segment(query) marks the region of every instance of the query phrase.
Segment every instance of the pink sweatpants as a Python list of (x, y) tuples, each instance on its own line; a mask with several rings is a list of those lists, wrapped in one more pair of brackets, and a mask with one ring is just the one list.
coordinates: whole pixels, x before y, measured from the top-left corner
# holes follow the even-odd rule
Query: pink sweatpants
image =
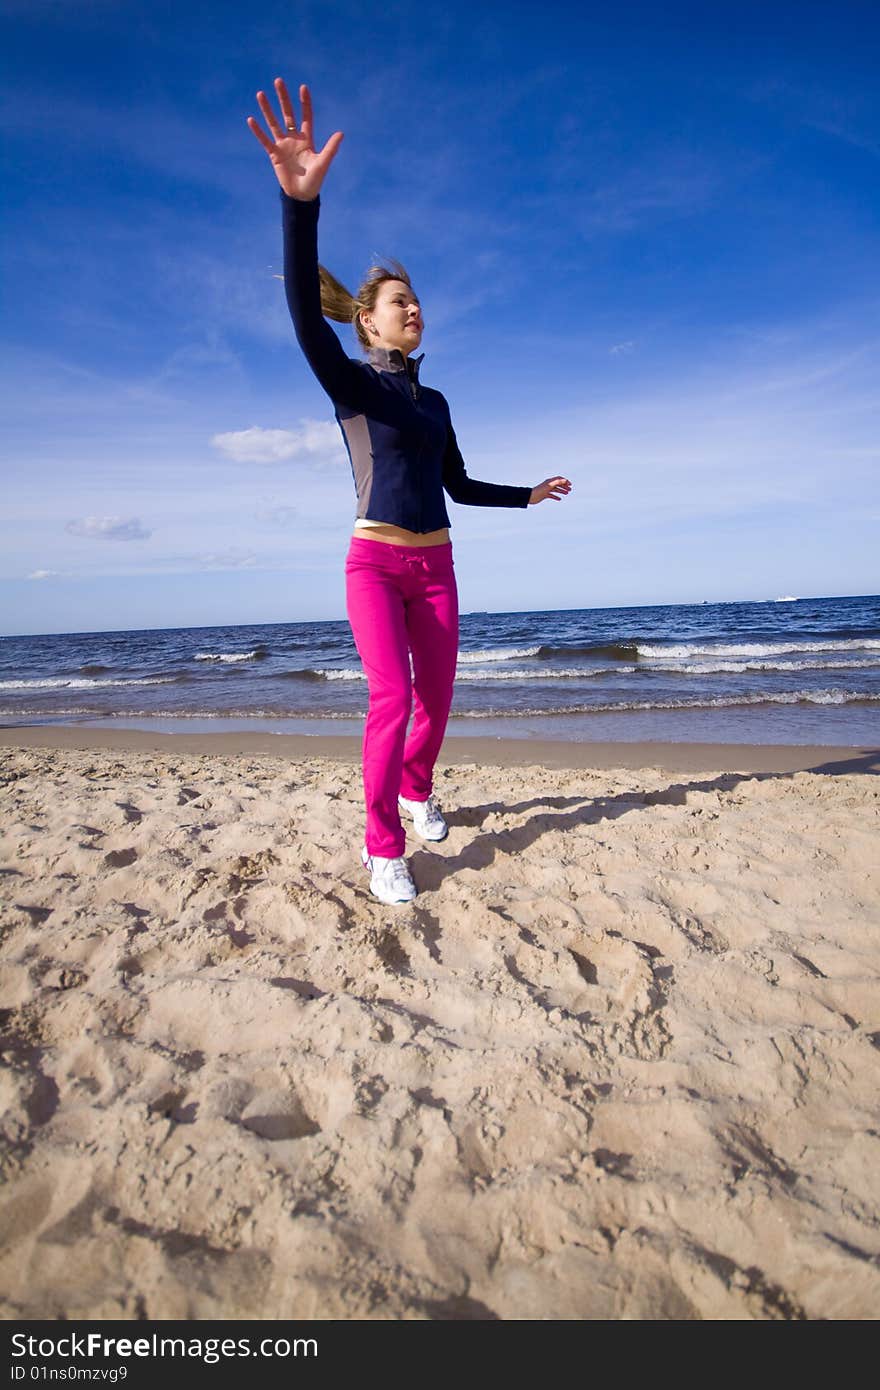
[[(369, 854), (393, 859), (404, 854), (405, 838), (397, 803), (398, 793), (411, 800), (426, 800), (432, 791), (434, 766), (443, 740), (451, 704), (458, 648), (458, 599), (451, 544), (410, 548), (352, 537), (345, 565), (347, 612), (355, 643), (367, 677), (369, 702), (363, 740), (363, 776), (366, 811), (366, 846)], [(415, 713), (411, 730), (406, 734), (414, 699)]]

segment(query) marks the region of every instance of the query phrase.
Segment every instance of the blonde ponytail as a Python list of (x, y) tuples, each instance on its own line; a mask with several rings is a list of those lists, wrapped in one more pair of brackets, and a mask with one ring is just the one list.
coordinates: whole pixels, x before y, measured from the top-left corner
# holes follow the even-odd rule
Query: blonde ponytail
[(322, 314), (335, 321), (352, 324), (361, 346), (370, 348), (370, 340), (359, 316), (362, 311), (370, 312), (375, 306), (381, 284), (388, 280), (400, 280), (412, 289), (409, 276), (402, 264), (392, 258), (386, 258), (386, 265), (376, 264), (371, 266), (356, 298), (323, 266), (319, 265), (320, 294)]
[(338, 322), (354, 323), (355, 317), (361, 306), (340, 281), (335, 278), (325, 267), (319, 265), (320, 292), (321, 308), (324, 316)]

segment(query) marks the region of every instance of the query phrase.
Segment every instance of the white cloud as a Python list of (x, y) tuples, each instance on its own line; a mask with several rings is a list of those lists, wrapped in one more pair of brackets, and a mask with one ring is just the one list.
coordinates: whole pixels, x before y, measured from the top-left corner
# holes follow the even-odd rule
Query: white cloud
[(199, 555), (195, 562), (198, 568), (211, 571), (220, 570), (226, 571), (250, 568), (256, 565), (257, 557), (251, 553), (244, 553), (232, 549), (225, 551)]
[(58, 577), (62, 572), (45, 569), (39, 569), (34, 571), (26, 576), (28, 580), (43, 580), (52, 577)]
[(69, 534), (88, 538), (122, 540), (140, 540), (149, 538), (151, 533), (138, 518), (124, 519), (118, 516), (102, 517), (92, 516), (73, 520), (67, 523), (64, 529)]
[(214, 373), (225, 370), (241, 370), (240, 357), (215, 333), (211, 333), (209, 341), (185, 343), (174, 349), (168, 356), (156, 374), (153, 382), (154, 386), (169, 379), (203, 371)]
[(610, 355), (625, 355), (631, 353), (635, 347), (635, 342), (630, 340), (613, 345), (609, 350)]
[(344, 448), (337, 422), (304, 419), (299, 430), (268, 429), (253, 426), (245, 430), (215, 434), (211, 441), (214, 446), (237, 462), (274, 463), (305, 455), (312, 461), (338, 463), (344, 456)]
[(254, 519), (266, 526), (286, 530), (293, 524), (298, 516), (298, 509), (292, 506), (283, 505), (269, 506), (255, 512)]
[(813, 79), (808, 85), (791, 77), (776, 77), (754, 83), (743, 92), (747, 99), (772, 108), (830, 136), (840, 139), (876, 157), (880, 154), (880, 147), (874, 133), (874, 116), (870, 97), (854, 88), (846, 91), (832, 89), (826, 85), (824, 90)]
[(720, 172), (689, 150), (670, 149), (657, 152), (641, 164), (621, 171), (615, 181), (605, 183), (586, 193), (573, 211), (578, 224), (585, 233), (632, 231), (647, 221), (689, 216), (711, 204), (721, 189), (723, 180)]

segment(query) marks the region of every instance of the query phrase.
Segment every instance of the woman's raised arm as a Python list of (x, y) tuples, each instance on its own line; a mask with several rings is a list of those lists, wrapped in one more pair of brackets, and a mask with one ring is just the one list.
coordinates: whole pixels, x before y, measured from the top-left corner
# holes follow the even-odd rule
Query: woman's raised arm
[(317, 245), (317, 227), (320, 204), (319, 191), (328, 168), (343, 138), (341, 131), (331, 136), (318, 154), (314, 151), (312, 106), (308, 86), (301, 85), (302, 122), (299, 130), (284, 80), (277, 78), (275, 84), (286, 132), (282, 128), (264, 91), (257, 93), (257, 100), (274, 139), (269, 138), (254, 117), (248, 119), (249, 128), (267, 151), (281, 187), (283, 222), (285, 294), (298, 341), (317, 379), (333, 402), (357, 406), (362, 385), (358, 366), (348, 358), (341, 343), (322, 313)]

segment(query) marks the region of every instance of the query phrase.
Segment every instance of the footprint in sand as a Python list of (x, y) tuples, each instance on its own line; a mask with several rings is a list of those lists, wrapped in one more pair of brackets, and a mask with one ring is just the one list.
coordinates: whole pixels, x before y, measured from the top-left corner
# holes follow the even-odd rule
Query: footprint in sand
[(39, 926), (43, 924), (52, 913), (53, 909), (40, 906), (16, 903), (12, 906), (27, 916), (32, 926)]
[(198, 1109), (198, 1102), (194, 1100), (185, 1104), (187, 1093), (185, 1089), (176, 1089), (172, 1088), (162, 1093), (156, 1098), (148, 1103), (147, 1112), (150, 1117), (158, 1117), (169, 1120), (176, 1124), (192, 1124), (196, 1121)]
[(386, 925), (380, 928), (368, 930), (367, 935), (385, 969), (392, 975), (411, 975), (411, 961), (399, 937), (392, 927)]
[(137, 860), (138, 856), (138, 852), (133, 848), (127, 848), (108, 852), (104, 857), (103, 861), (104, 865), (110, 868), (120, 868), (129, 866)]
[(526, 988), (533, 1002), (546, 1011), (551, 1022), (560, 1022), (566, 1017), (602, 1033), (604, 1048), (645, 1059), (663, 1056), (672, 1038), (663, 1013), (673, 975), (672, 965), (664, 965), (661, 951), (655, 946), (629, 939), (610, 930), (598, 938), (586, 940), (579, 937), (566, 943), (563, 949), (534, 949), (527, 943), (504, 961), (511, 976)]
[(207, 1115), (221, 1114), (227, 1121), (238, 1125), (259, 1137), (274, 1142), (307, 1138), (321, 1133), (321, 1126), (315, 1119), (303, 1099), (292, 1086), (269, 1081), (268, 1076), (263, 1085), (254, 1086), (242, 1078), (233, 1078), (216, 1086), (204, 1102)]
[(278, 988), (291, 990), (304, 1000), (309, 1001), (327, 997), (326, 992), (310, 982), (289, 977), (274, 977), (269, 979), (268, 983)]
[(53, 990), (64, 991), (79, 987), (87, 981), (88, 974), (77, 966), (50, 965), (48, 969), (42, 974), (41, 981), (42, 985)]
[(270, 871), (281, 862), (271, 847), (249, 855), (242, 855), (233, 860), (226, 874), (223, 884), (224, 889), (231, 894), (239, 893), (242, 888), (251, 887), (269, 877)]

